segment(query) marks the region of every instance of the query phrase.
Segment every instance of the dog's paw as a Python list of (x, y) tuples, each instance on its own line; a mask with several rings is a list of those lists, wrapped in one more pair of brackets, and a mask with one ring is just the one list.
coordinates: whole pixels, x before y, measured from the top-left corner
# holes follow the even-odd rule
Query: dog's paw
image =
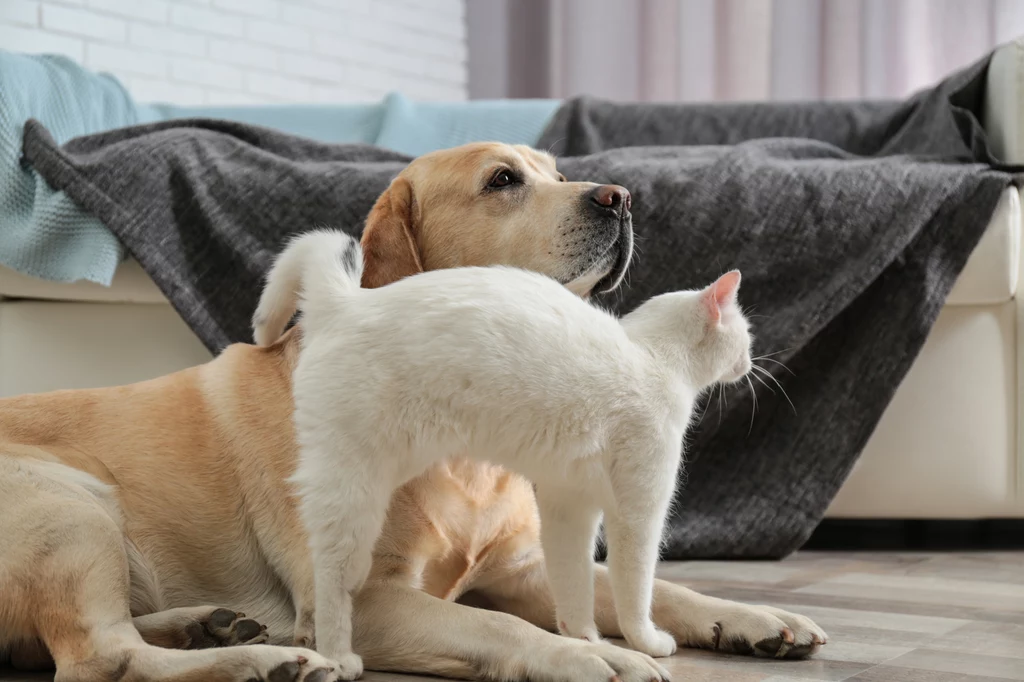
[(187, 649), (198, 649), (242, 645), (260, 644), (268, 641), (267, 627), (248, 617), (243, 613), (238, 613), (230, 609), (214, 607), (204, 607), (207, 612), (197, 614), (194, 620), (185, 626), (185, 632), (189, 640)]
[(596, 653), (616, 672), (616, 676), (623, 682), (670, 682), (671, 678), (667, 670), (647, 654), (622, 648), (608, 643), (600, 643), (594, 647)]
[(670, 682), (669, 673), (648, 655), (615, 646), (605, 642), (594, 644), (576, 641), (568, 641), (564, 644), (545, 647), (530, 652), (523, 667), (524, 677), (537, 682), (643, 682)]
[(673, 635), (650, 626), (638, 632), (626, 634), (626, 641), (632, 648), (655, 658), (668, 657), (675, 653), (677, 649), (677, 643)]
[(706, 625), (706, 636), (698, 645), (702, 647), (724, 652), (763, 657), (794, 659), (805, 658), (817, 652), (827, 641), (827, 634), (809, 618), (767, 606), (749, 606), (737, 604), (732, 608), (718, 614), (715, 621)]

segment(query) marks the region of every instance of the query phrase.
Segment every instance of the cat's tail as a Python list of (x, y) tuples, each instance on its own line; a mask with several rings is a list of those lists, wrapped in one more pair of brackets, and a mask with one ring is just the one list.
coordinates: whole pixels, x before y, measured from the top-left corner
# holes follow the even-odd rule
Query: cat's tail
[(337, 305), (339, 298), (347, 297), (359, 290), (363, 267), (362, 252), (358, 241), (344, 232), (329, 230), (315, 230), (292, 239), (275, 261), (267, 277), (267, 281), (252, 321), (256, 345), (267, 346), (278, 340), (298, 308), (308, 316), (316, 307)]

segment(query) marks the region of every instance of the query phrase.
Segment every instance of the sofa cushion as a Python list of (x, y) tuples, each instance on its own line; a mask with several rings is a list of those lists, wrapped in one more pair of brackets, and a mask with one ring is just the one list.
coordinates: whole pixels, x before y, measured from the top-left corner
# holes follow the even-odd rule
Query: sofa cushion
[(63, 283), (30, 277), (10, 269), (0, 266), (0, 297), (23, 299), (99, 302), (136, 303), (168, 303), (155, 284), (136, 261), (129, 259), (122, 262), (115, 272), (110, 288), (85, 280), (72, 283)]

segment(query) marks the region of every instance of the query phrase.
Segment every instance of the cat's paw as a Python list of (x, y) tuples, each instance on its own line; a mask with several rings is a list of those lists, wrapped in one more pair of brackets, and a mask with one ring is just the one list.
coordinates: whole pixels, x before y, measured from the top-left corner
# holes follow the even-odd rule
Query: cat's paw
[(560, 634), (594, 643), (602, 641), (600, 634), (596, 626), (593, 622), (581, 624), (575, 624), (569, 625), (563, 620), (558, 623)]
[(677, 646), (675, 638), (670, 634), (650, 626), (635, 633), (627, 633), (625, 637), (628, 644), (634, 649), (655, 658), (666, 657), (670, 656), (676, 652)]
[(355, 680), (361, 677), (363, 673), (363, 665), (361, 657), (354, 653), (341, 654), (337, 659), (339, 679), (347, 681)]

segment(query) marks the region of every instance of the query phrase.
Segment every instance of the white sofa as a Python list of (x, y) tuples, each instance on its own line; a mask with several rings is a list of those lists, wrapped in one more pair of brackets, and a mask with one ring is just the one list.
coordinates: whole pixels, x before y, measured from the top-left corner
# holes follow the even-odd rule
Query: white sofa
[[(1021, 199), (1016, 189), (1006, 191), (985, 235), (953, 291), (923, 351), (898, 392), (858, 464), (829, 510), (830, 518), (1024, 518), (1024, 446), (1018, 440), (1019, 425), (1024, 417), (1024, 373), (1018, 370), (1024, 351), (1017, 341), (1024, 316), (1017, 293), (1020, 257)], [(55, 389), (121, 384), (152, 377), (209, 360), (210, 356), (137, 264), (129, 260), (119, 270), (111, 288), (85, 283), (68, 285), (35, 280), (0, 268), (0, 397)], [(1001, 159), (1024, 163), (1024, 41), (1002, 47), (991, 64), (985, 125)]]

